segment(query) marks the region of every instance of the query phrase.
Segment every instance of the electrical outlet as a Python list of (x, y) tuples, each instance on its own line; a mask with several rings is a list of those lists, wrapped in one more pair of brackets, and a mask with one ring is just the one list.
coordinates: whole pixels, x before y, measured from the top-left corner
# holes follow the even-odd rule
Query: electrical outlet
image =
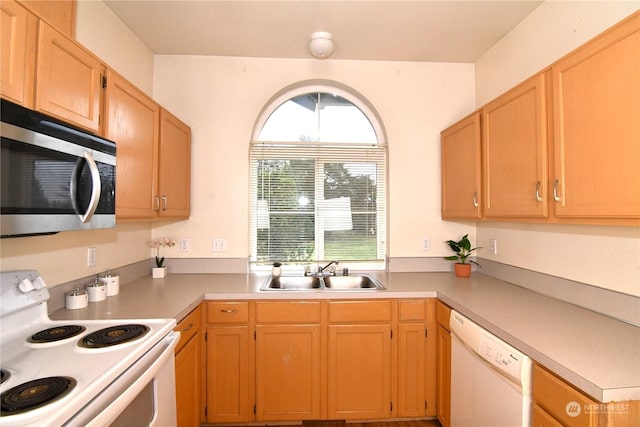
[(490, 254), (495, 255), (497, 255), (497, 240), (495, 239), (490, 239), (489, 246)]
[(187, 238), (182, 238), (184, 239), (180, 239), (180, 244), (179, 248), (180, 252), (189, 252), (190, 248), (190, 240)]
[(227, 248), (227, 243), (226, 239), (220, 238), (214, 238), (212, 242), (212, 251), (215, 252), (226, 252)]
[(92, 267), (96, 266), (96, 248), (94, 247), (88, 247), (87, 250), (87, 267)]
[(430, 251), (430, 237), (422, 237), (421, 242), (421, 249), (424, 251)]

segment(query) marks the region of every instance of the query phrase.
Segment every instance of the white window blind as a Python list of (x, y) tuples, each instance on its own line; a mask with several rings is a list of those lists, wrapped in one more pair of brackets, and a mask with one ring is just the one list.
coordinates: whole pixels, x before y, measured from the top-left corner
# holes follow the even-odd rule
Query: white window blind
[(305, 263), (328, 260), (349, 261), (353, 263), (383, 263), (385, 254), (386, 204), (386, 150), (384, 146), (370, 143), (264, 142), (255, 141), (251, 145), (250, 155), (251, 169), (251, 201), (250, 205), (251, 261), (254, 265), (267, 264), (277, 261), (288, 263)]

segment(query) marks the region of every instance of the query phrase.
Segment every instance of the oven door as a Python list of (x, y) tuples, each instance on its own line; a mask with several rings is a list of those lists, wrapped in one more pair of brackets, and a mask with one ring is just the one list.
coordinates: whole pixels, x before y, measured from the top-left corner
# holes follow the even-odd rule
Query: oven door
[(130, 427), (165, 426), (176, 425), (174, 350), (180, 336), (179, 332), (172, 332), (150, 350), (86, 406), (67, 422), (64, 426), (77, 426), (98, 427), (111, 426), (116, 427), (125, 426)]

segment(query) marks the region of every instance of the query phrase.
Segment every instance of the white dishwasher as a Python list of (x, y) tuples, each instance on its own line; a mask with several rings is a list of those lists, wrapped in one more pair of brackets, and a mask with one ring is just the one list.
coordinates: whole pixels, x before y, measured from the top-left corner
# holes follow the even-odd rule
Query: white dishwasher
[(531, 393), (532, 363), (531, 359), (453, 309), (450, 316), (451, 340), (451, 427), (529, 427), (531, 423)]

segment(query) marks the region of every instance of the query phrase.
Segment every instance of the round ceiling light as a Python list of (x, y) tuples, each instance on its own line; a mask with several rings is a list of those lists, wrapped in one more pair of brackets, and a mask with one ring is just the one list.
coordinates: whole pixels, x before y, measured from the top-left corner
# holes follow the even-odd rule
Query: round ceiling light
[(319, 59), (323, 59), (329, 57), (333, 53), (334, 47), (331, 34), (327, 32), (315, 32), (311, 34), (311, 38), (309, 42), (309, 51), (311, 55)]

